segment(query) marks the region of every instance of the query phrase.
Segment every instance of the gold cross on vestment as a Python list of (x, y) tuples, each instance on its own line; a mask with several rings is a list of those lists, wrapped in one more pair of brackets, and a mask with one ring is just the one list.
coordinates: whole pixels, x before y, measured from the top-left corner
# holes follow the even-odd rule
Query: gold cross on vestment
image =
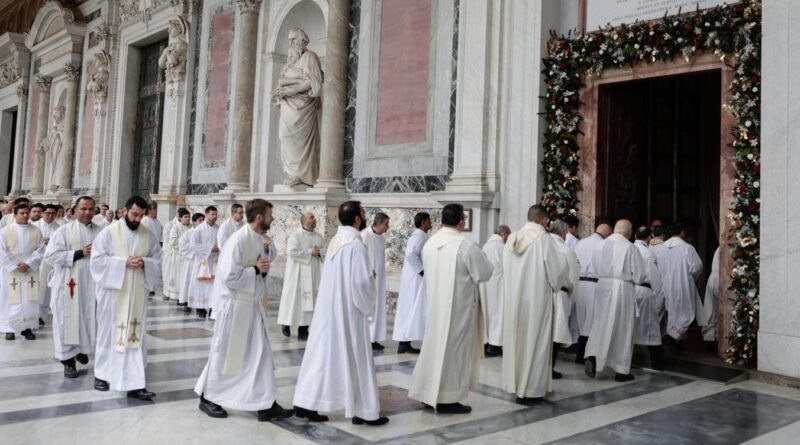
[(34, 277), (34, 276), (31, 275), (28, 281), (30, 285), (30, 286), (32, 290), (37, 282)]
[(16, 291), (19, 284), (16, 279), (17, 278), (12, 278), (10, 285), (11, 286), (13, 291)]
[(118, 340), (117, 343), (118, 346), (123, 346), (125, 345), (124, 340), (124, 333), (126, 328), (126, 324), (124, 322), (120, 322), (120, 323), (117, 327), (120, 331), (120, 335)]
[(138, 319), (134, 319), (131, 323), (132, 328), (133, 326), (133, 331), (131, 335), (128, 340), (129, 343), (134, 343), (139, 342), (139, 338), (136, 334), (136, 327), (142, 324), (138, 322)]

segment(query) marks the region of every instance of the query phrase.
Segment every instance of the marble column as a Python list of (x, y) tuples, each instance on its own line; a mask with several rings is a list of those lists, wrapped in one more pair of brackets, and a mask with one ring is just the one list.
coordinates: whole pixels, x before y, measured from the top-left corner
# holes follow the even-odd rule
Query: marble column
[(66, 78), (65, 83), (66, 99), (65, 108), (63, 149), (62, 154), (59, 158), (59, 165), (55, 167), (59, 169), (58, 181), (59, 192), (67, 192), (71, 194), (76, 134), (76, 129), (78, 106), (78, 84), (80, 77), (80, 68), (74, 65), (68, 64), (65, 67), (65, 72)]
[(49, 123), (50, 105), (50, 90), (52, 81), (51, 77), (40, 76), (36, 80), (39, 92), (38, 96), (39, 100), (36, 133), (36, 143), (34, 151), (34, 164), (31, 190), (31, 194), (41, 194), (43, 191), (45, 153), (39, 149), (40, 145), (47, 136)]
[(237, 0), (240, 12), (237, 48), (236, 72), (234, 96), (234, 132), (228, 189), (232, 191), (249, 191), (253, 122), (253, 106), (257, 53), (258, 19), (261, 0)]
[(322, 103), (320, 161), (319, 177), (315, 188), (344, 189), (343, 166), (343, 155), (345, 131), (345, 113), (347, 102), (347, 72), (349, 45), (349, 20), (350, 0), (329, 0), (329, 12), (328, 16), (325, 77), (325, 85)]

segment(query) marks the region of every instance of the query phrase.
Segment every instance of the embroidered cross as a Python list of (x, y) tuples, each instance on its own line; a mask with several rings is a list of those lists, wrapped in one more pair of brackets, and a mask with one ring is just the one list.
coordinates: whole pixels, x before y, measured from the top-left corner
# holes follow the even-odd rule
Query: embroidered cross
[(126, 328), (126, 326), (124, 322), (120, 322), (120, 323), (117, 327), (120, 331), (120, 335), (118, 340), (116, 344), (119, 346), (123, 346), (125, 345), (124, 340), (124, 332)]
[(32, 287), (32, 290), (37, 282), (34, 277), (34, 276), (31, 275), (28, 282), (29, 282), (31, 289)]
[(74, 290), (77, 284), (72, 277), (70, 280), (67, 284), (70, 290), (70, 298), (73, 299), (74, 297)]
[(13, 291), (16, 291), (19, 284), (16, 279), (17, 278), (12, 278), (12, 280), (10, 284), (12, 288)]
[(135, 343), (139, 342), (139, 339), (136, 334), (136, 327), (142, 324), (138, 322), (138, 319), (134, 319), (131, 323), (132, 328), (133, 326), (133, 331), (131, 335), (128, 340), (129, 343)]

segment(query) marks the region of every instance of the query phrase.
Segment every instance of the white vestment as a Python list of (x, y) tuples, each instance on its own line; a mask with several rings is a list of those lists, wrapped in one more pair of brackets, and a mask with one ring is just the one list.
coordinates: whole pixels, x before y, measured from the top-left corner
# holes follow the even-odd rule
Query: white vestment
[(114, 220), (110, 221), (104, 218), (103, 218), (98, 222), (95, 224), (102, 229), (108, 226), (114, 222)]
[(647, 278), (646, 267), (638, 250), (630, 241), (620, 234), (613, 234), (596, 247), (593, 259), (594, 272), (599, 279), (595, 294), (594, 320), (584, 356), (596, 358), (596, 368), (598, 372), (607, 366), (621, 374), (629, 374), (633, 347), (633, 339), (636, 305), (636, 285), (645, 283)]
[(236, 221), (232, 218), (229, 218), (224, 224), (219, 225), (219, 229), (217, 235), (217, 244), (221, 252), (224, 245), (228, 238), (229, 238), (238, 230), (245, 224), (244, 221)]
[(190, 223), (185, 225), (179, 223), (170, 225), (170, 230), (165, 240), (162, 248), (163, 254), (162, 268), (164, 283), (164, 295), (173, 300), (178, 300), (183, 284), (181, 280), (183, 278), (184, 258), (180, 251), (180, 241), (182, 236), (192, 228)]
[(661, 275), (667, 315), (667, 334), (677, 340), (682, 339), (695, 317), (695, 309), (699, 296), (696, 283), (703, 271), (702, 262), (693, 246), (687, 243), (679, 237), (673, 237), (663, 243), (651, 248), (656, 257)]
[[(277, 321), (282, 326), (310, 326), (319, 290), (323, 259), (326, 254), (323, 237), (319, 233), (305, 230), (302, 227), (289, 236), (287, 243), (287, 259)], [(320, 249), (320, 256), (311, 256), (311, 249), (317, 245)]]
[(560, 251), (553, 237), (549, 236), (543, 226), (529, 221), (523, 228), (509, 236), (503, 253), (504, 283), (506, 291), (503, 314), (503, 356), (502, 363), (503, 389), (520, 397), (542, 398), (551, 389), (553, 329), (553, 294), (568, 285), (569, 269), (566, 258)]
[(213, 252), (213, 247), (217, 245), (217, 240), (218, 226), (204, 222), (196, 227), (191, 233), (190, 237), (191, 243), (191, 248), (194, 254), (194, 261), (189, 292), (189, 307), (199, 309), (210, 309), (213, 284), (213, 277), (215, 272), (218, 256), (218, 252)]
[[(40, 296), (42, 303), (40, 306), (40, 318), (44, 317), (49, 313), (51, 304), (51, 291), (48, 282), (51, 271), (51, 267), (45, 260), (40, 264), (39, 271)], [(38, 221), (30, 223), (38, 227), (45, 239), (45, 248), (48, 244), (48, 240), (52, 235), (60, 226), (59, 224), (54, 221), (48, 225), (43, 219), (39, 219)]]
[(328, 247), (320, 285), (320, 291), (310, 328), (310, 332), (295, 390), (294, 405), (307, 409), (328, 412), (344, 409), (346, 418), (357, 416), (366, 420), (377, 420), (380, 411), (379, 393), (370, 342), (368, 318), (372, 316), (374, 309), (374, 285), (367, 251), (357, 230), (350, 226), (339, 226)]
[(574, 341), (574, 336), (570, 329), (569, 319), (571, 312), (579, 281), (580, 267), (575, 252), (559, 235), (551, 234), (556, 242), (555, 245), (564, 258), (568, 267), (565, 271), (566, 277), (561, 277), (562, 287), (553, 291), (553, 302), (554, 306), (553, 317), (553, 341), (569, 347)]
[(247, 225), (229, 236), (221, 251), (215, 279), (215, 292), (219, 292), (219, 300), (214, 310), (217, 314), (208, 361), (195, 387), (195, 392), (210, 401), (228, 408), (246, 411), (257, 411), (271, 408), (277, 396), (273, 373), (274, 369), (272, 354), (267, 333), (266, 297), (268, 277), (258, 272), (255, 268), (259, 256), (267, 257), (276, 255), (271, 251), (268, 255), (263, 248), (264, 238)]
[(574, 250), (580, 240), (571, 233), (567, 232), (565, 242), (570, 249)]
[(481, 283), (479, 287), (480, 291), (481, 307), (483, 311), (483, 315), (486, 326), (484, 338), (484, 342), (494, 346), (502, 346), (503, 318), (503, 308), (504, 302), (503, 283), (504, 277), (502, 260), (505, 243), (500, 235), (494, 234), (487, 241), (482, 248), (484, 253), (492, 264), (493, 268), (493, 272), (492, 276), (488, 281)]
[(170, 235), (173, 228), (177, 225), (181, 225), (180, 220), (176, 217), (163, 226), (161, 239), (162, 243), (162, 272), (163, 296), (172, 299), (177, 299), (177, 295), (174, 291), (176, 279), (174, 266), (176, 260), (175, 258), (177, 250), (177, 238), (175, 241), (175, 247), (170, 245)]
[[(94, 239), (90, 264), (92, 277), (96, 283), (97, 313), (97, 328), (94, 375), (98, 378), (109, 382), (111, 389), (117, 391), (128, 391), (145, 388), (147, 313), (148, 292), (154, 289), (161, 273), (161, 249), (149, 230), (140, 226), (136, 231), (129, 230), (123, 218), (100, 232)], [(137, 347), (120, 347), (120, 343), (126, 343), (124, 338), (125, 326), (121, 330), (117, 323), (118, 315), (117, 306), (119, 301), (124, 301), (125, 297), (131, 300), (143, 298), (142, 312), (129, 314), (128, 318), (135, 321), (140, 340)], [(115, 255), (113, 231), (117, 230), (116, 225), (121, 225), (127, 245), (128, 252), (137, 252), (139, 246), (144, 245), (144, 269), (126, 269), (127, 257)], [(128, 295), (121, 295), (120, 291), (124, 286), (126, 274), (129, 270), (145, 285), (141, 288), (131, 288)], [(139, 238), (148, 237), (144, 241)]]
[(634, 244), (641, 256), (646, 267), (647, 281), (651, 287), (636, 285), (636, 318), (634, 340), (634, 344), (652, 346), (661, 345), (661, 336), (660, 322), (664, 312), (664, 297), (661, 276), (656, 258), (647, 243), (637, 239)]
[[(163, 227), (159, 220), (148, 216), (144, 216), (141, 220), (141, 224), (149, 229), (154, 239), (156, 239), (159, 245), (162, 245)], [(163, 274), (163, 261), (162, 261), (161, 270), (158, 275), (158, 281), (154, 290), (158, 290), (163, 291), (163, 283), (164, 279)], [(163, 252), (162, 254), (162, 258), (163, 260)]]
[[(0, 332), (11, 333), (19, 333), (24, 330), (37, 328), (40, 311), (41, 294), (39, 292), (38, 272), (44, 251), (43, 238), (38, 228), (31, 224), (20, 225), (12, 223), (0, 230), (0, 298)], [(22, 263), (29, 265), (29, 271), (23, 274), (14, 270)]]
[(592, 263), (594, 251), (596, 246), (599, 242), (603, 241), (603, 237), (599, 233), (595, 233), (590, 236), (579, 241), (574, 249), (581, 268), (576, 303), (575, 313), (579, 330), (580, 336), (589, 336), (592, 328), (595, 299), (595, 291), (597, 280)]
[(711, 271), (706, 286), (703, 303), (698, 305), (697, 314), (697, 319), (698, 325), (702, 327), (704, 341), (713, 341), (717, 340), (717, 329), (718, 323), (720, 284), (719, 261), (720, 263), (720, 249), (719, 246), (716, 250), (713, 258)]
[(416, 228), (408, 239), (405, 250), (404, 262), (402, 270), (393, 331), (393, 341), (420, 341), (424, 337), (426, 322), (426, 285), (424, 277), (419, 274), (424, 271), (422, 259), (422, 250), (429, 237), (428, 233)]
[(426, 243), (422, 253), (426, 284), (430, 297), (427, 301), (424, 345), (414, 369), (408, 393), (409, 398), (434, 406), (438, 404), (458, 403), (466, 400), (470, 388), (477, 384), (480, 365), (480, 361), (483, 357), (483, 318), (479, 300), (478, 283), (488, 281), (492, 275), (492, 265), (480, 247), (453, 228), (443, 227)]
[(180, 236), (178, 244), (178, 253), (182, 258), (182, 264), (179, 277), (177, 282), (178, 288), (178, 299), (180, 304), (188, 303), (189, 299), (189, 293), (193, 279), (194, 255), (191, 245), (191, 236), (195, 228), (191, 227)]
[(13, 213), (9, 213), (5, 215), (4, 214), (0, 220), (0, 229), (1, 229), (15, 222), (15, 218)]
[(93, 223), (86, 225), (74, 221), (58, 229), (52, 236), (45, 251), (44, 260), (52, 269), (52, 274), (48, 283), (52, 291), (53, 339), (56, 360), (67, 360), (81, 353), (89, 355), (95, 353), (96, 321), (96, 287), (91, 274), (89, 257), (83, 257), (74, 262), (76, 252), (91, 244), (102, 229)]
[(370, 268), (373, 272), (375, 281), (375, 310), (370, 323), (370, 337), (372, 342), (377, 342), (386, 340), (386, 284), (385, 261), (385, 240), (383, 236), (375, 233), (371, 226), (361, 232), (362, 239), (368, 250), (370, 264)]

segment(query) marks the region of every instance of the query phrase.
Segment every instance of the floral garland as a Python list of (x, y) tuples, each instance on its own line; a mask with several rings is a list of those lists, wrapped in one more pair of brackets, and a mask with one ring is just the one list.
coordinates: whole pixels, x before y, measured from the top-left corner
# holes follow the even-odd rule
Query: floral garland
[(643, 22), (606, 28), (582, 35), (559, 37), (553, 35), (549, 43), (549, 57), (544, 60), (544, 76), (546, 87), (544, 119), (546, 124), (542, 170), (544, 185), (542, 203), (553, 217), (576, 214), (581, 183), (578, 176), (580, 148), (578, 144), (579, 128), (581, 121), (579, 92), (584, 85), (584, 76), (600, 75), (605, 69), (620, 68), (642, 62), (670, 61), (679, 56), (689, 62), (695, 54), (712, 52), (736, 69), (730, 90), (731, 100), (724, 107), (737, 119), (731, 130), (734, 163), (736, 167), (734, 197), (729, 218), (733, 225), (735, 244), (731, 251), (734, 266), (732, 272), (733, 308), (732, 315), (733, 331), (728, 338), (730, 346), (726, 354), (727, 361), (743, 364), (753, 363), (756, 357), (759, 299), (760, 124), (761, 48), (761, 0), (745, 0), (740, 3), (723, 6), (651, 22)]

